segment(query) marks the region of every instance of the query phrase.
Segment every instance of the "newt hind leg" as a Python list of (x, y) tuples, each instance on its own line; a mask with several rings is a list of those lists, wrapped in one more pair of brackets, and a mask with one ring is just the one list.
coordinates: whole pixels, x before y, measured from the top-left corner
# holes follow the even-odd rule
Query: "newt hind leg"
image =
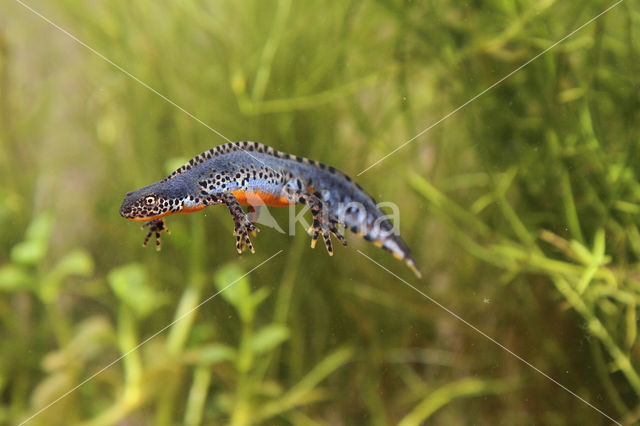
[(161, 232), (165, 232), (170, 235), (170, 232), (167, 227), (166, 227), (162, 218), (159, 218), (145, 223), (142, 225), (142, 229), (148, 227), (149, 229), (143, 243), (143, 247), (147, 246), (150, 238), (155, 232), (156, 246), (156, 251), (161, 251)]
[(346, 241), (338, 227), (340, 223), (336, 218), (332, 216), (320, 198), (307, 190), (305, 185), (298, 179), (292, 179), (285, 184), (283, 189), (286, 197), (291, 201), (306, 205), (311, 211), (313, 223), (307, 232), (311, 235), (311, 247), (315, 248), (316, 242), (321, 234), (329, 255), (333, 256), (333, 249), (330, 237), (331, 233), (345, 246), (347, 245)]

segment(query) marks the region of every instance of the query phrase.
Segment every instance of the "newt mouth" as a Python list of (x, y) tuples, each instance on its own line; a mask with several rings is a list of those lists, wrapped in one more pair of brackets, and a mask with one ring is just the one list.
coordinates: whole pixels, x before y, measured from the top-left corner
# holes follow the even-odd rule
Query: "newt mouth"
[(120, 211), (120, 215), (124, 218), (130, 221), (146, 222), (155, 220), (174, 213), (176, 212), (166, 212), (158, 214), (150, 215), (137, 215), (135, 211), (131, 208), (127, 208), (121, 207)]
[(173, 213), (163, 213), (165, 214), (161, 214), (147, 217), (125, 217), (127, 220), (141, 222), (153, 221), (169, 215)]
[(204, 208), (204, 205), (200, 205), (192, 208), (184, 208), (178, 211), (169, 211), (153, 215), (145, 215), (139, 216), (130, 208), (127, 209), (123, 208), (120, 209), (120, 213), (122, 217), (126, 219), (131, 221), (144, 222), (156, 220), (173, 214), (190, 213), (198, 211)]

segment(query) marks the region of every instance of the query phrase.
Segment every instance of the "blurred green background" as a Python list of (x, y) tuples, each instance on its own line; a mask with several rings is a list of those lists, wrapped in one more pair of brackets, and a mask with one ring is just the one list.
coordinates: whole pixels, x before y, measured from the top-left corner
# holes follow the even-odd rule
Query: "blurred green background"
[[(293, 238), (265, 227), (253, 241), (258, 253), (236, 256), (231, 221), (224, 207), (169, 219), (162, 252), (142, 248), (143, 231), (117, 214), (124, 193), (164, 177), (176, 164), (225, 141), (16, 2), (2, 2), (0, 12), (0, 423), (17, 425), (229, 284), (234, 285), (31, 420), (33, 425), (364, 424), (611, 424), (607, 419), (356, 252), (360, 249), (621, 423), (640, 420), (640, 352), (637, 336), (640, 295), (640, 135), (640, 3), (628, 0), (357, 179), (377, 200), (397, 202), (401, 210), (399, 228), (425, 274), (420, 281), (390, 255), (354, 237), (330, 259), (322, 246), (313, 251), (301, 227)], [(391, 0), (304, 1), (56, 1), (30, 0), (29, 5), (232, 140), (254, 140), (333, 165), (353, 176), (614, 3), (609, 1), (495, 0), (466, 2)], [(282, 248), (280, 254), (244, 278), (237, 279)], [(285, 229), (288, 211), (271, 211)]]

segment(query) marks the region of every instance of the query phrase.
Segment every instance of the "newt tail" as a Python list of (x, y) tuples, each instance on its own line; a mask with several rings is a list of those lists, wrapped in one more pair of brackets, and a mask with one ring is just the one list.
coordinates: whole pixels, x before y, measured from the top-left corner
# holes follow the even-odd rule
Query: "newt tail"
[[(194, 212), (211, 205), (226, 204), (235, 224), (236, 248), (240, 254), (247, 248), (253, 253), (254, 249), (248, 234), (258, 231), (254, 223), (261, 205), (279, 207), (300, 204), (307, 206), (311, 211), (313, 223), (309, 230), (313, 247), (321, 236), (330, 255), (333, 251), (330, 235), (332, 234), (345, 246), (346, 242), (339, 228), (344, 227), (391, 253), (397, 258), (405, 261), (419, 278), (420, 272), (407, 246), (389, 220), (377, 206), (375, 200), (345, 174), (330, 166), (305, 158), (278, 151), (268, 146), (255, 142), (232, 142), (212, 148), (198, 155), (164, 179), (126, 194), (119, 212), (124, 218), (135, 221), (143, 221), (149, 228), (144, 244), (155, 234), (157, 250), (160, 250), (160, 235), (162, 231), (168, 231), (164, 224), (164, 218), (169, 215)], [(249, 206), (248, 214), (244, 212), (241, 205)]]

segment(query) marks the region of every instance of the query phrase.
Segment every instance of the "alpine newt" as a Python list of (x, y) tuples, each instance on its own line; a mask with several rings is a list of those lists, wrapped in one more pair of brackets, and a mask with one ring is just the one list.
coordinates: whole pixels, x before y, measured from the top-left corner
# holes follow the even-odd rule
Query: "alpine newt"
[[(377, 206), (375, 200), (347, 175), (330, 166), (305, 158), (278, 151), (271, 147), (259, 143), (246, 141), (228, 143), (210, 149), (195, 157), (164, 179), (126, 194), (119, 213), (126, 219), (147, 222), (142, 226), (149, 228), (143, 246), (155, 233), (157, 250), (160, 250), (160, 233), (167, 230), (164, 223), (164, 217), (173, 214), (194, 212), (211, 205), (223, 204), (227, 206), (235, 222), (236, 250), (241, 254), (246, 247), (253, 253), (254, 249), (248, 234), (254, 234), (259, 229), (254, 225), (261, 205), (280, 207), (303, 203), (311, 211), (313, 223), (308, 231), (311, 236), (311, 247), (315, 246), (318, 236), (322, 236), (329, 255), (333, 254), (330, 232), (345, 246), (346, 242), (339, 228), (343, 226), (403, 260), (420, 277), (420, 272), (407, 246), (394, 228), (391, 222)], [(247, 214), (242, 210), (241, 205), (249, 206)]]

